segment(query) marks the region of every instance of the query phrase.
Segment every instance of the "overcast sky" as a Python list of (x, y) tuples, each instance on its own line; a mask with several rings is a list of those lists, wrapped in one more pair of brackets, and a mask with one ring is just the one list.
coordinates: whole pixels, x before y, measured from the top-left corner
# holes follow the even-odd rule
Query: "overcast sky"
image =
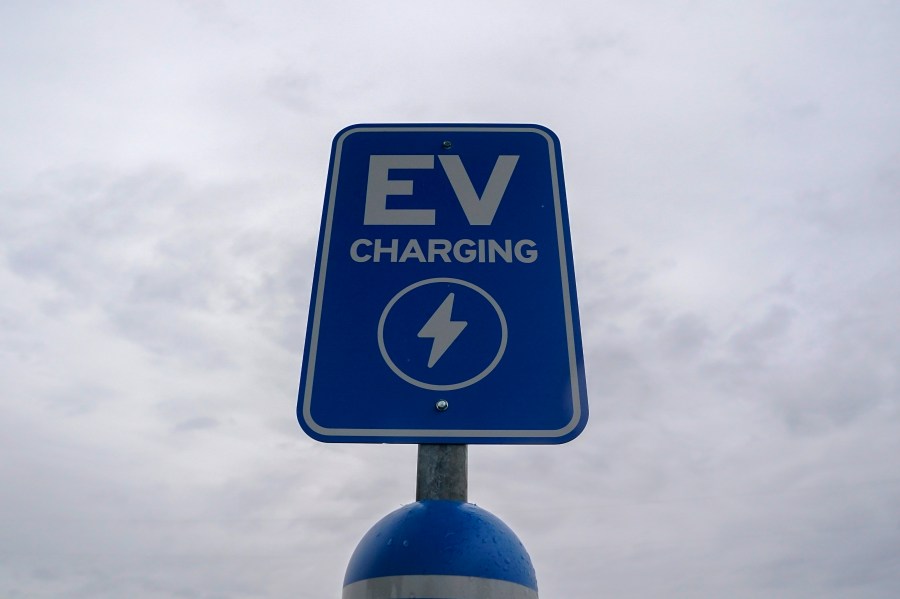
[(347, 562), (360, 537), (381, 517), (414, 499), (416, 446), (320, 444), (303, 435), (294, 412), (331, 139), (344, 126), (362, 122), (535, 122), (554, 129), (562, 143), (592, 418), (578, 439), (556, 447), (471, 446), (469, 497), (515, 529), (532, 556), (542, 598), (894, 598), (900, 594), (900, 5), (890, 0), (540, 2), (72, 1), (3, 0), (0, 7), (0, 592), (3, 599), (337, 598)]

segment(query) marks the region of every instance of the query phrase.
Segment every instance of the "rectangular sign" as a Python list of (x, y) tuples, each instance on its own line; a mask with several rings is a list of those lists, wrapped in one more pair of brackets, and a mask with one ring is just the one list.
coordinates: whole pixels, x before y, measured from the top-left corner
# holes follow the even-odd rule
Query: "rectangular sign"
[(412, 125), (354, 125), (338, 133), (333, 142), (307, 331), (297, 410), (300, 424), (313, 439), (334, 442), (531, 444), (564, 443), (579, 435), (587, 420), (587, 403), (580, 332), (559, 141), (551, 131), (538, 125)]

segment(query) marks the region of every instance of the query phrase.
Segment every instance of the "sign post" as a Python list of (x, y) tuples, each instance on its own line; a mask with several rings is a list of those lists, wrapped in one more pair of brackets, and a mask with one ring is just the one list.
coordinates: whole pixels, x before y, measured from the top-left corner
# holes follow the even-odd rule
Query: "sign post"
[(418, 449), (417, 468), (416, 501), (437, 500), (467, 501), (468, 494), (467, 481), (467, 445), (449, 444), (419, 444)]

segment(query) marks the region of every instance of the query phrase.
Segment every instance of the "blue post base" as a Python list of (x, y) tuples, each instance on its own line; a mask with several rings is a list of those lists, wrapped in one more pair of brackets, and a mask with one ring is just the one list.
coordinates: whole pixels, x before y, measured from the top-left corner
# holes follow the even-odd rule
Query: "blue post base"
[(538, 599), (537, 584), (531, 560), (520, 540), (499, 518), (473, 504), (457, 501), (433, 500), (413, 503), (392, 512), (372, 527), (359, 543), (350, 560), (344, 580), (342, 599)]

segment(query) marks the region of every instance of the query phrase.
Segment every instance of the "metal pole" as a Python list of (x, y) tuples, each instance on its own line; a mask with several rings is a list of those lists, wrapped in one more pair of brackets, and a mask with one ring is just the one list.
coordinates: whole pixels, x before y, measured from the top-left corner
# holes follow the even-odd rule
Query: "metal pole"
[(467, 501), (467, 444), (419, 444), (418, 450), (416, 501), (435, 500)]

